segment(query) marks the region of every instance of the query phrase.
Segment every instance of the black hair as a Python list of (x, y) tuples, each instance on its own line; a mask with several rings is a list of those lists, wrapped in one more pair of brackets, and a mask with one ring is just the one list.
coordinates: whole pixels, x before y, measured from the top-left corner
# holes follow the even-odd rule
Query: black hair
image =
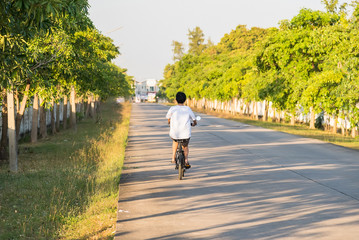
[(182, 104), (186, 101), (186, 97), (185, 93), (182, 92), (178, 92), (176, 95), (176, 99), (177, 103)]

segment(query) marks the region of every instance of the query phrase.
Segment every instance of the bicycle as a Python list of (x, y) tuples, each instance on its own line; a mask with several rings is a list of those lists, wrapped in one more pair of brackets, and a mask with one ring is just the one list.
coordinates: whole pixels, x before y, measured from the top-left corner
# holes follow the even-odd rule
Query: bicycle
[[(186, 170), (185, 157), (183, 149), (183, 145), (182, 145), (184, 141), (183, 139), (179, 139), (181, 140), (177, 140), (178, 144), (175, 157), (176, 168), (174, 169), (178, 169), (178, 176), (179, 180), (181, 180), (183, 179), (185, 170)], [(198, 116), (196, 118), (197, 121), (200, 121), (202, 117)], [(195, 126), (192, 122), (191, 125), (191, 126)]]
[(182, 145), (184, 140), (178, 140), (178, 146), (176, 152), (175, 158), (176, 168), (174, 169), (178, 169), (178, 174), (179, 180), (182, 180), (183, 176), (184, 178), (185, 166), (185, 157)]

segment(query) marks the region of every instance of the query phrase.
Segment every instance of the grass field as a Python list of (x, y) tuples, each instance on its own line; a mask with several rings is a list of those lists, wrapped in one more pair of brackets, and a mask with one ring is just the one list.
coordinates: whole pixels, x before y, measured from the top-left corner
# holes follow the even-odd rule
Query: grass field
[(359, 137), (353, 138), (349, 136), (343, 136), (339, 134), (334, 134), (328, 131), (324, 131), (319, 129), (311, 129), (307, 126), (302, 124), (297, 124), (293, 126), (288, 123), (280, 122), (282, 123), (272, 122), (266, 122), (258, 120), (254, 120), (249, 117), (244, 116), (240, 115), (233, 115), (228, 113), (211, 111), (193, 108), (194, 111), (200, 112), (223, 118), (229, 119), (252, 125), (259, 126), (265, 128), (271, 129), (288, 133), (305, 137), (312, 138), (320, 140), (342, 146), (354, 149), (359, 150)]
[(0, 169), (0, 239), (112, 239), (114, 235), (116, 218), (118, 187), (124, 156), (127, 138), (131, 105), (127, 103), (118, 106), (113, 100), (101, 105), (101, 116), (100, 121), (96, 123), (90, 119), (79, 122), (76, 134), (71, 130), (63, 131), (46, 139), (40, 140), (37, 144), (23, 143), (19, 145), (19, 173), (15, 174), (8, 173), (8, 164), (1, 164)]

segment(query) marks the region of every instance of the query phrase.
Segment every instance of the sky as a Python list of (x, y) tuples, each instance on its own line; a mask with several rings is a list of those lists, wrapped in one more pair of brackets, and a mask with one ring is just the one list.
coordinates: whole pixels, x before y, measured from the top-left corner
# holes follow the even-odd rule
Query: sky
[(173, 54), (171, 45), (173, 40), (181, 42), (188, 47), (188, 30), (198, 26), (203, 30), (206, 39), (210, 38), (213, 43), (218, 43), (225, 33), (229, 33), (239, 25), (245, 25), (249, 28), (254, 27), (278, 27), (279, 20), (289, 19), (298, 14), (301, 8), (309, 8), (315, 10), (325, 10), (321, 0), (100, 0), (89, 0), (90, 7), (89, 11), (91, 19), (98, 30), (103, 34), (112, 38), (115, 45), (119, 47), (121, 55), (113, 61), (122, 68), (128, 69), (127, 73), (132, 76), (138, 81), (149, 79), (155, 79), (159, 80), (163, 78), (163, 70), (168, 63), (173, 63)]

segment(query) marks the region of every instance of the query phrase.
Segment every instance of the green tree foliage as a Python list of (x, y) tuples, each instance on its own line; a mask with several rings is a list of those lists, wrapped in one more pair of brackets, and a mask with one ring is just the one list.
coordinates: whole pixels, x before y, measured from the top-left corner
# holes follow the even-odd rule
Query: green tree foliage
[(198, 26), (193, 29), (194, 30), (189, 30), (188, 34), (187, 34), (189, 41), (189, 53), (195, 55), (200, 55), (206, 47), (204, 43), (205, 39), (204, 38), (204, 34), (202, 30)]
[[(127, 76), (126, 70), (114, 65), (110, 62), (119, 55), (119, 51), (111, 39), (103, 35), (95, 29), (88, 15), (88, 0), (82, 0), (50, 0), (46, 1), (40, 0), (2, 0), (0, 6), (0, 87), (15, 92), (16, 98), (23, 97), (23, 105), (36, 91), (42, 99), (49, 101), (58, 101), (69, 94), (71, 87), (75, 87), (79, 96), (85, 97), (92, 94), (104, 98), (115, 95), (127, 95), (131, 94), (132, 77)], [(22, 113), (18, 111), (16, 120), (21, 121)]]
[[(225, 100), (230, 99), (236, 96), (241, 97), (243, 93), (243, 86), (253, 77), (254, 73), (252, 69), (251, 59), (252, 55), (247, 53), (253, 52), (255, 43), (266, 35), (265, 29), (253, 28), (248, 30), (243, 26), (239, 26), (236, 30), (223, 38), (219, 44), (207, 48), (199, 55), (189, 53), (184, 55), (180, 60), (171, 65), (167, 65), (164, 71), (164, 78), (162, 81), (162, 85), (165, 89), (168, 98), (172, 100), (178, 90), (186, 91), (190, 98), (194, 98), (205, 97), (211, 99), (218, 99)], [(251, 41), (244, 46), (240, 45), (247, 40)]]
[(322, 2), (325, 6), (327, 11), (331, 13), (335, 13), (337, 9), (338, 1), (339, 0), (322, 0)]
[[(202, 51), (193, 51), (185, 55), (178, 61), (171, 65), (167, 65), (164, 72), (163, 86), (170, 100), (178, 90), (186, 91), (190, 98), (205, 98), (215, 100), (229, 101), (233, 98), (241, 98), (246, 102), (264, 100), (271, 101), (275, 108), (295, 114), (299, 108), (307, 112), (311, 111), (317, 113), (324, 112), (329, 115), (345, 117), (350, 120), (352, 128), (358, 126), (359, 120), (358, 109), (359, 97), (359, 68), (358, 35), (359, 27), (357, 22), (359, 9), (357, 0), (352, 3), (353, 11), (347, 11), (348, 4), (343, 4), (338, 11), (338, 1), (334, 0), (323, 1), (328, 11), (326, 12), (303, 9), (291, 19), (281, 21), (279, 27), (267, 29), (255, 28), (248, 29), (241, 25), (223, 37), (219, 43)], [(348, 16), (347, 12), (353, 12), (352, 16)]]
[(290, 22), (290, 28), (300, 28), (313, 29), (336, 24), (340, 19), (339, 15), (329, 12), (327, 13), (319, 11), (315, 11), (308, 9), (302, 9), (298, 15), (294, 17), (293, 18)]
[(7, 87), (9, 82), (15, 83), (15, 86), (21, 86), (30, 79), (33, 90), (40, 86), (45, 89), (57, 89), (58, 84), (65, 88), (71, 84), (75, 84), (83, 93), (92, 92), (102, 95), (101, 87), (105, 88), (108, 95), (108, 84), (105, 82), (113, 79), (100, 78), (100, 81), (92, 76), (100, 76), (99, 72), (103, 71), (116, 72), (120, 75), (117, 79), (120, 86), (129, 89), (129, 83), (124, 70), (120, 69), (114, 70), (114, 66), (109, 62), (118, 56), (119, 51), (110, 38), (104, 36), (95, 29), (88, 17), (88, 4), (86, 0), (76, 1), (42, 1), (38, 0), (26, 1), (7, 0), (1, 1), (0, 16), (0, 33), (1, 53), (0, 74), (3, 87)]
[(236, 29), (231, 31), (231, 33), (227, 34), (224, 35), (220, 42), (217, 46), (218, 51), (221, 52), (230, 52), (235, 50), (239, 50), (243, 52), (245, 52), (253, 48), (255, 43), (263, 39), (264, 38), (266, 34), (266, 30), (261, 28), (253, 27), (252, 29), (248, 30), (245, 25), (239, 25)]
[(173, 51), (173, 60), (176, 61), (180, 60), (182, 58), (184, 54), (184, 50), (183, 43), (181, 43), (177, 41), (173, 41), (172, 43)]

